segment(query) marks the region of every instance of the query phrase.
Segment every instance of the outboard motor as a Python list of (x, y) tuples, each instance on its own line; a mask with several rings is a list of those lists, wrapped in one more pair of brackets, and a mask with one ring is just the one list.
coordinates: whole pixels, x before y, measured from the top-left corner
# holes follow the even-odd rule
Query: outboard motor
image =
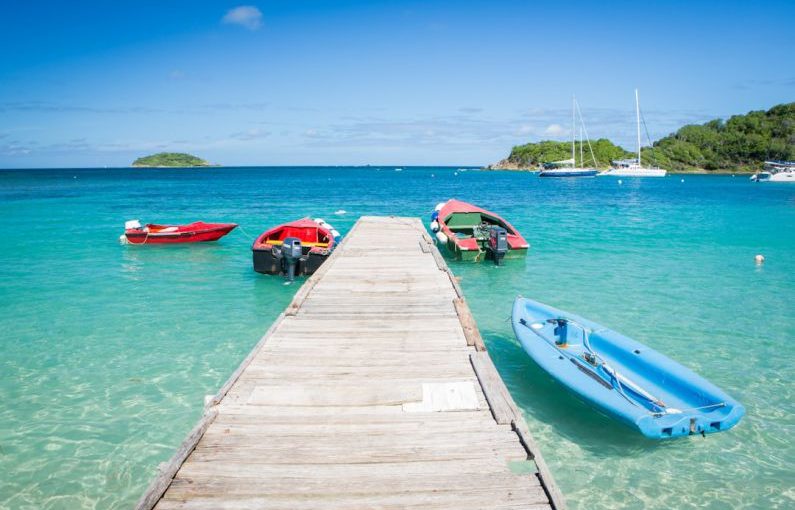
[(281, 248), (282, 264), (282, 269), (290, 283), (294, 280), (296, 268), (298, 263), (302, 257), (302, 250), (301, 239), (293, 237), (284, 238)]
[(491, 226), (489, 229), (489, 234), (487, 246), (496, 265), (500, 265), (502, 260), (507, 253), (509, 248), (507, 238), (507, 229), (497, 226)]

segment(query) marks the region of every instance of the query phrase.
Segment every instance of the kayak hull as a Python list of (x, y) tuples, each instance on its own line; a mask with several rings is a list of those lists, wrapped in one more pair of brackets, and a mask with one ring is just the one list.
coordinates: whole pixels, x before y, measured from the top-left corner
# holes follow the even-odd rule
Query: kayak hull
[[(560, 383), (587, 402), (650, 438), (661, 439), (718, 432), (730, 429), (740, 421), (745, 411), (742, 405), (710, 382), (683, 366), (649, 347), (591, 321), (522, 297), (515, 300), (512, 316), (513, 329), (524, 350), (539, 366)], [(562, 326), (558, 319), (565, 319)]]

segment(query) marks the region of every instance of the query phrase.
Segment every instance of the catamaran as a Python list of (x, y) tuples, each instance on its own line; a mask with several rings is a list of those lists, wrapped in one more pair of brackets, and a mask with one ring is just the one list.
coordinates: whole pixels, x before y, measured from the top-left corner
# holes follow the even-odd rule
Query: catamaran
[[(572, 108), (572, 126), (571, 159), (544, 163), (544, 167), (539, 174), (539, 177), (593, 177), (598, 174), (597, 165), (593, 152), (588, 139), (588, 144), (591, 149), (591, 154), (594, 164), (594, 168), (577, 167), (576, 160), (575, 144), (576, 124), (576, 114), (579, 110), (579, 107), (573, 95)], [(580, 137), (580, 163), (584, 166), (584, 161), (582, 155), (582, 134), (584, 127), (584, 122), (580, 111), (580, 120), (581, 124)]]
[(642, 167), (641, 153), (642, 147), (641, 142), (640, 125), (641, 121), (640, 116), (639, 100), (638, 89), (635, 90), (636, 108), (637, 130), (637, 159), (620, 160), (612, 161), (613, 167), (598, 174), (602, 176), (631, 177), (664, 177), (667, 172), (665, 169), (654, 167)]
[(765, 161), (764, 170), (756, 173), (750, 177), (750, 181), (761, 182), (791, 182), (795, 183), (795, 161)]

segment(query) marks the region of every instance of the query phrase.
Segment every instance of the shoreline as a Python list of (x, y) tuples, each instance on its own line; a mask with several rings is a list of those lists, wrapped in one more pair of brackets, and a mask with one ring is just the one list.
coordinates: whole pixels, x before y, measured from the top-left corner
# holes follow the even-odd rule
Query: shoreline
[(205, 165), (132, 165), (129, 167), (116, 167), (119, 168), (184, 168), (188, 169), (201, 168), (222, 167), (222, 165), (209, 164)]
[[(723, 169), (717, 170), (695, 169), (693, 170), (668, 170), (667, 175), (735, 175), (739, 174), (744, 175), (753, 175), (757, 170), (737, 169)], [(510, 168), (502, 167), (498, 168), (485, 166), (479, 169), (485, 171), (497, 171), (520, 172), (532, 173), (540, 171), (540, 169), (522, 168)], [(600, 171), (607, 169), (599, 169)]]

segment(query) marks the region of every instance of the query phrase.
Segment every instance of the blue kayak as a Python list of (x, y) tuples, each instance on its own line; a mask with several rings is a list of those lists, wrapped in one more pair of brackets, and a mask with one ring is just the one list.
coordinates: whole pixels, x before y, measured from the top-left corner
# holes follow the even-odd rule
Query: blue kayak
[(532, 300), (518, 297), (514, 304), (512, 318), (514, 332), (529, 356), (555, 379), (589, 402), (650, 438), (658, 439), (725, 431), (737, 424), (745, 412), (744, 407), (716, 386), (680, 364), (644, 345), (598, 324)]

